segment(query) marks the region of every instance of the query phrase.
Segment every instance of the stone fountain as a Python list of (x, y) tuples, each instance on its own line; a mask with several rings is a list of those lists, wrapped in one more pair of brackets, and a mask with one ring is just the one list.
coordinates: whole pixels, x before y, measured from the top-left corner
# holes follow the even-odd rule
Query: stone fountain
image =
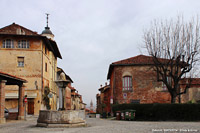
[(60, 76), (59, 80), (55, 81), (57, 85), (59, 88), (59, 110), (40, 110), (39, 115), (37, 122), (37, 126), (44, 127), (75, 127), (86, 126), (85, 115), (85, 110), (71, 110), (71, 89), (70, 89), (66, 86), (71, 82), (67, 80), (66, 81), (65, 74), (62, 72), (60, 75)]

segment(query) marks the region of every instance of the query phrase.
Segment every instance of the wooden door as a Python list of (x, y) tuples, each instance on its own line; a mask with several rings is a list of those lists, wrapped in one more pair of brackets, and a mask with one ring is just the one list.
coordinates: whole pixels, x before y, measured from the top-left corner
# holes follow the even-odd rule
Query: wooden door
[(28, 101), (28, 114), (34, 114), (34, 101)]

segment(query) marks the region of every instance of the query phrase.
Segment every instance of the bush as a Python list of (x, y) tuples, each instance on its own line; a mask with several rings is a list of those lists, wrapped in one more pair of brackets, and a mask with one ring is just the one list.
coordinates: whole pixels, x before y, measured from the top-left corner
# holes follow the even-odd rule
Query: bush
[(112, 106), (113, 112), (129, 109), (137, 110), (136, 111), (136, 113), (135, 120), (150, 121), (200, 121), (200, 104), (118, 104)]

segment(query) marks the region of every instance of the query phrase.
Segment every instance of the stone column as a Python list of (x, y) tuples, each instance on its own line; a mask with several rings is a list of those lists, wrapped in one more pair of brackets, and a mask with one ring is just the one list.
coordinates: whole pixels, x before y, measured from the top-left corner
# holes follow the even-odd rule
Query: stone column
[(25, 87), (22, 83), (22, 85), (19, 85), (19, 94), (18, 107), (18, 120), (24, 120), (24, 93)]
[(4, 116), (5, 101), (5, 88), (6, 80), (0, 80), (0, 123), (5, 123), (6, 122)]
[(67, 87), (65, 89), (65, 110), (71, 110), (71, 89)]
[(59, 87), (59, 109), (60, 111), (63, 107), (62, 108), (63, 102), (63, 98), (62, 89), (64, 89)]

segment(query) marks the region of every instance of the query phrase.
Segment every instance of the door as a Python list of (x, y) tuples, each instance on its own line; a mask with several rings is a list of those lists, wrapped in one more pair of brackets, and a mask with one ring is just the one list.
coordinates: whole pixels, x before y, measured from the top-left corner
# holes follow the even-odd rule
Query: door
[(28, 101), (28, 114), (33, 115), (34, 113), (34, 101)]

